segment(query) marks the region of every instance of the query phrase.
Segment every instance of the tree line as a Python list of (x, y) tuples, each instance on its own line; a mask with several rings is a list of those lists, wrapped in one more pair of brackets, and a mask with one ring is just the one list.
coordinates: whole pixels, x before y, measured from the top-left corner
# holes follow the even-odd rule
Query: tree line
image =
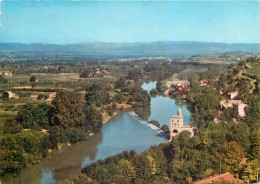
[[(40, 162), (41, 159), (47, 155), (49, 149), (58, 148), (59, 143), (68, 143), (66, 142), (74, 143), (79, 141), (86, 140), (90, 133), (96, 133), (102, 128), (103, 122), (101, 112), (96, 107), (95, 103), (86, 103), (79, 94), (62, 90), (57, 92), (56, 97), (52, 102), (51, 105), (45, 103), (37, 105), (35, 104), (28, 104), (21, 106), (16, 117), (8, 120), (4, 123), (3, 130), (3, 135), (0, 136), (1, 156), (0, 160), (1, 166), (1, 174), (4, 174), (8, 170), (16, 168), (20, 168)], [(85, 99), (89, 99), (87, 95)]]
[[(229, 172), (237, 176), (245, 182), (249, 183), (256, 182), (258, 171), (259, 173), (260, 141), (259, 133), (260, 131), (259, 115), (260, 111), (259, 104), (259, 76), (250, 76), (256, 79), (254, 90), (250, 93), (246, 92), (244, 88), (234, 76), (248, 64), (255, 62), (259, 62), (259, 59), (250, 58), (245, 62), (241, 62), (236, 65), (230, 65), (226, 70), (208, 73), (197, 73), (190, 77), (191, 87), (186, 98), (190, 110), (192, 114), (192, 125), (198, 127), (199, 131), (195, 136), (190, 137), (190, 133), (185, 131), (173, 138), (172, 142), (167, 143), (157, 146), (153, 146), (148, 150), (138, 155), (135, 151), (124, 152), (89, 165), (82, 169), (82, 175), (78, 177), (73, 177), (63, 182), (72, 183), (172, 183), (191, 183), (195, 181), (221, 173)], [(237, 98), (242, 100), (247, 103), (246, 112), (246, 117), (234, 121), (234, 112), (230, 109), (220, 109), (219, 101), (228, 93), (235, 90), (242, 91)], [(204, 79), (209, 81), (208, 86), (204, 87), (199, 86), (199, 80)], [(213, 121), (216, 116), (221, 121), (217, 124)], [(123, 79), (118, 84), (124, 84)], [(246, 163), (240, 163), (246, 158)], [(221, 95), (220, 91), (224, 92)]]

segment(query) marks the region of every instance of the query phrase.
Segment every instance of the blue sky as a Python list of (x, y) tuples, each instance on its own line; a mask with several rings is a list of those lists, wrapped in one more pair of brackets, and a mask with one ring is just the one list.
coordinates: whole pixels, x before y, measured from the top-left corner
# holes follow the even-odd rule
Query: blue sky
[(93, 42), (97, 41), (102, 42), (141, 42), (164, 41), (193, 41), (216, 42), (239, 43), (253, 43), (260, 42), (260, 1), (212, 1), (214, 2), (200, 1), (128, 1), (123, 2), (115, 1), (83, 1), (79, 2), (67, 1), (20, 1), (3, 1), (1, 4), (1, 10), (2, 14), (0, 18), (1, 23), (0, 32), (0, 42), (45, 43), (70, 43)]

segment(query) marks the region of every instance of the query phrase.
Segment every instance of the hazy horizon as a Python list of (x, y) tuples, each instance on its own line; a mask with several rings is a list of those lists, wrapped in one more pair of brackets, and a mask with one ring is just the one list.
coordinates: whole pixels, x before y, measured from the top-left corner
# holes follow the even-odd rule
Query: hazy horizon
[(260, 28), (260, 1), (192, 1), (190, 2), (184, 1), (81, 1), (77, 2), (69, 1), (21, 1), (1, 1), (1, 13), (0, 42), (25, 43), (67, 44), (73, 44), (94, 42), (117, 43), (141, 43), (163, 41), (186, 41), (218, 43), (260, 43), (260, 36), (259, 32)]
[(81, 42), (69, 43), (57, 43), (39, 42), (27, 42), (29, 43), (23, 42), (0, 42), (0, 43), (9, 44), (7, 43), (18, 44), (27, 44), (25, 45), (32, 44), (38, 44), (61, 45), (71, 45), (82, 44), (99, 43), (116, 44), (133, 44), (144, 43), (142, 44), (155, 43), (172, 42), (189, 43), (187, 42), (194, 43), (205, 43), (222, 44), (260, 44), (260, 42), (253, 42), (255, 43), (250, 42), (238, 43), (220, 42), (216, 42), (196, 41), (180, 41), (166, 40), (162, 40), (160, 41), (146, 41), (140, 42), (114, 42), (96, 41)]

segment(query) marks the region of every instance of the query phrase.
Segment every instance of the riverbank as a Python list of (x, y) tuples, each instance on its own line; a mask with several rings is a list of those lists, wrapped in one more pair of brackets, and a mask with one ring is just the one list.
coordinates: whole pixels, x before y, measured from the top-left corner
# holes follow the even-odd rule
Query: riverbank
[[(102, 114), (103, 121), (103, 125), (107, 123), (112, 119), (118, 115), (119, 113), (123, 112), (127, 112), (133, 110), (132, 106), (129, 104), (123, 103), (121, 104), (117, 104), (117, 106), (116, 111), (111, 115), (113, 116), (109, 116), (107, 111), (104, 111)], [(57, 147), (57, 150), (60, 150), (70, 147), (73, 144), (69, 142), (65, 142), (67, 143), (58, 143)], [(48, 158), (49, 158), (54, 150), (56, 150), (56, 149), (48, 149), (48, 156), (47, 154)], [(88, 139), (96, 134), (93, 133), (90, 133), (87, 137)], [(104, 107), (107, 108), (107, 106)]]
[[(116, 111), (110, 116), (107, 111), (104, 111), (102, 114), (103, 121), (103, 125), (105, 124), (114, 117), (121, 111), (121, 112), (126, 111), (131, 111), (133, 109), (132, 106), (132, 105), (125, 103), (121, 103), (123, 104), (117, 104)], [(113, 106), (109, 104), (110, 105), (105, 105), (104, 108), (106, 108), (110, 106)]]
[[(52, 152), (49, 157), (45, 158), (38, 164), (22, 169), (21, 176), (17, 177), (12, 183), (31, 183), (35, 184), (46, 183), (54, 183), (52, 182), (63, 180), (72, 176), (78, 176), (81, 172), (82, 167), (83, 167), (97, 161), (122, 152), (125, 151), (135, 150), (138, 154), (148, 149), (153, 145), (158, 145), (165, 142), (165, 136), (162, 136), (157, 128), (147, 123), (147, 121), (156, 120), (162, 125), (169, 125), (169, 117), (176, 113), (177, 109), (181, 108), (184, 115), (184, 122), (189, 123), (189, 114), (185, 106), (181, 107), (175, 104), (175, 100), (165, 96), (157, 96), (151, 98), (150, 113), (149, 117), (146, 121), (141, 118), (137, 117), (137, 115), (129, 112), (133, 110), (131, 104), (117, 104), (117, 112), (110, 116), (107, 115), (103, 120), (104, 124), (100, 132), (88, 137), (87, 140), (72, 144), (69, 146), (64, 145), (64, 149), (57, 149)], [(157, 82), (147, 82), (142, 84), (142, 88), (148, 91), (155, 88)], [(12, 177), (8, 176), (2, 182), (13, 181)]]

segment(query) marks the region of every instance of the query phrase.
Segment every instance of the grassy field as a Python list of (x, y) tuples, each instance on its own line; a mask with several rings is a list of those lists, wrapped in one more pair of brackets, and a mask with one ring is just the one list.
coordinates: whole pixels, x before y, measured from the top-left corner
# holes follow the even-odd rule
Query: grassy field
[[(110, 65), (103, 65), (102, 67), (109, 71), (113, 75), (109, 75), (104, 77), (84, 78), (80, 78), (80, 73), (66, 73), (70, 68), (68, 65), (64, 73), (53, 72), (45, 73), (41, 72), (43, 67), (35, 65), (21, 68), (16, 67), (5, 67), (2, 72), (14, 71), (13, 75), (9, 76), (3, 75), (9, 81), (6, 83), (0, 83), (0, 125), (7, 119), (16, 115), (20, 107), (28, 103), (36, 104), (45, 103), (51, 103), (50, 101), (46, 101), (50, 93), (59, 89), (65, 89), (69, 91), (76, 92), (80, 94), (84, 97), (86, 89), (93, 83), (98, 84), (98, 83), (105, 84), (102, 86), (106, 87), (114, 81), (120, 76), (127, 74), (128, 69), (126, 67)], [(5, 99), (1, 98), (3, 91), (11, 91), (15, 94), (19, 96), (19, 99)], [(41, 95), (45, 98), (35, 100), (30, 98), (30, 95)], [(31, 76), (35, 76), (37, 80), (35, 83), (31, 83), (30, 80)], [(108, 90), (112, 97), (118, 94), (114, 91), (110, 91)], [(78, 68), (79, 69), (84, 71), (84, 68), (89, 67), (88, 65)], [(57, 68), (57, 66), (51, 64), (48, 68)], [(133, 86), (135, 81), (130, 81)]]
[(260, 67), (259, 69), (251, 68), (252, 69), (247, 69), (246, 72), (250, 74), (257, 75), (259, 75), (260, 73)]
[(256, 75), (260, 75), (260, 63), (253, 63), (252, 65), (251, 63), (251, 68), (246, 69), (246, 73)]
[(192, 69), (187, 69), (182, 71), (182, 72), (178, 74), (176, 78), (181, 80), (185, 80), (189, 78), (191, 76), (196, 73), (203, 72), (207, 71), (207, 68), (190, 68)]

